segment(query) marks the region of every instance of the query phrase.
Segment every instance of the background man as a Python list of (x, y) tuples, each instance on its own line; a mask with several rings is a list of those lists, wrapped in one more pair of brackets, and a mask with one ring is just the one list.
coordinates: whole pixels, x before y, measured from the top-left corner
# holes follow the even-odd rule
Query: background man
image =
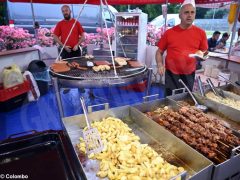
[(219, 31), (215, 31), (212, 36), (212, 37), (208, 39), (208, 50), (210, 51), (214, 51), (216, 48), (217, 42), (219, 38), (221, 33)]
[(226, 43), (230, 36), (226, 31), (225, 33), (223, 33), (222, 37), (217, 43), (216, 49), (217, 48), (218, 49), (222, 49), (226, 47)]
[[(81, 52), (79, 48), (79, 46), (84, 40), (84, 31), (80, 23), (77, 21), (69, 38), (61, 54), (61, 57), (64, 59), (73, 57), (77, 57), (81, 56)], [(64, 18), (62, 21), (58, 22), (54, 30), (54, 34), (53, 36), (55, 41), (61, 46), (63, 46), (73, 25), (75, 21), (75, 19), (73, 18), (71, 18), (71, 11), (69, 6), (67, 5), (63, 5), (61, 9), (63, 14)]]
[[(158, 43), (158, 49), (156, 53), (156, 59), (158, 67), (158, 71), (161, 76), (165, 73), (165, 95), (168, 96), (172, 94), (172, 90), (184, 87), (177, 81), (181, 78), (191, 91), (192, 90), (195, 78), (196, 62), (196, 58), (190, 58), (189, 55), (190, 54), (196, 53), (196, 51), (200, 50), (204, 52), (208, 49), (206, 33), (201, 29), (193, 25), (192, 24), (195, 18), (196, 12), (195, 3), (188, 0), (185, 0), (180, 10), (179, 16), (181, 21), (180, 25), (175, 26), (165, 32), (165, 33)], [(164, 67), (163, 58), (163, 54), (166, 49), (167, 51), (166, 62)]]

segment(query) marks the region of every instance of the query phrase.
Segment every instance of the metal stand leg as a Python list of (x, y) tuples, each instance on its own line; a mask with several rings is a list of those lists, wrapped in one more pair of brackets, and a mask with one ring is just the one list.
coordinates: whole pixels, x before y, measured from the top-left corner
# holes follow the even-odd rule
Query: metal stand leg
[(57, 103), (60, 115), (61, 119), (62, 118), (64, 117), (64, 113), (62, 103), (61, 97), (60, 90), (58, 83), (58, 79), (54, 77), (53, 78), (53, 82), (54, 90), (56, 95)]
[(152, 79), (153, 69), (151, 68), (148, 69), (148, 74), (147, 85), (146, 96), (149, 96), (149, 92), (151, 87)]
[(93, 89), (90, 89), (89, 92), (89, 98), (91, 99), (95, 99), (96, 97), (93, 92)]
[(90, 88), (89, 95), (90, 100), (100, 99), (101, 100), (107, 101), (109, 100), (95, 95), (92, 88), (91, 90)]

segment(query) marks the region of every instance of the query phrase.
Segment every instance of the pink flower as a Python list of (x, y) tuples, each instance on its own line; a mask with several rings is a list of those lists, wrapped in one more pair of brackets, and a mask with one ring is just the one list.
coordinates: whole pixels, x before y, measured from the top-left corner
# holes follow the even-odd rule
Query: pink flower
[(96, 30), (99, 34), (101, 32), (101, 28), (98, 27)]

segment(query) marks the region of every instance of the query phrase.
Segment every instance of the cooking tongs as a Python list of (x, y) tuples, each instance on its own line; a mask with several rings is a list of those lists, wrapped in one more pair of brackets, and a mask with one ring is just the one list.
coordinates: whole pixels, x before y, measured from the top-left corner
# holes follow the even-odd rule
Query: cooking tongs
[(226, 98), (223, 91), (220, 89), (216, 89), (212, 82), (210, 78), (207, 78), (207, 82), (209, 85), (211, 89), (216, 96), (219, 96), (223, 98)]
[(202, 105), (199, 104), (194, 96), (190, 90), (182, 80), (183, 79), (179, 79), (179, 82), (183, 85), (190, 95), (193, 100), (195, 104), (195, 107), (203, 111), (203, 112), (207, 112), (208, 108), (206, 106)]
[(205, 94), (202, 83), (200, 76), (198, 76), (197, 79), (198, 84), (200, 92), (202, 96), (205, 96)]

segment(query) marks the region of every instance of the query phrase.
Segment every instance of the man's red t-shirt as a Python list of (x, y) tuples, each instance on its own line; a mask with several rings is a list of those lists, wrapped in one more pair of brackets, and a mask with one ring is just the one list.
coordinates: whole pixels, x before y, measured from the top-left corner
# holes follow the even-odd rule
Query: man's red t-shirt
[[(72, 18), (71, 20), (67, 21), (68, 20), (63, 20), (58, 23), (57, 24), (54, 30), (54, 34), (59, 37), (62, 43), (64, 44), (73, 25), (75, 21), (76, 20)], [(80, 23), (77, 21), (73, 30), (66, 44), (66, 46), (70, 46), (72, 48), (77, 44), (81, 35), (84, 31)]]
[(189, 54), (193, 54), (198, 50), (205, 51), (208, 49), (207, 38), (205, 32), (201, 29), (193, 25), (189, 28), (187, 29), (183, 29), (178, 25), (168, 30), (167, 30), (158, 43), (158, 46), (161, 52), (163, 52), (167, 49), (166, 64), (166, 69), (170, 70), (172, 73), (177, 74), (189, 74), (193, 73), (196, 69), (196, 62), (195, 58), (191, 58), (190, 59)]

